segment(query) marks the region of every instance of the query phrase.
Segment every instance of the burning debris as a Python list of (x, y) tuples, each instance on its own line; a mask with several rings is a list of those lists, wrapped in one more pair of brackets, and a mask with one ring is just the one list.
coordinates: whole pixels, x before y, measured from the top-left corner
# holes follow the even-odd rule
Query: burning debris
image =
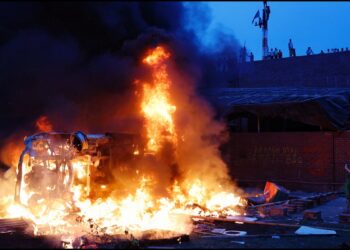
[[(90, 235), (90, 242), (104, 241), (109, 242), (109, 237), (121, 239), (123, 234), (136, 239), (155, 239), (172, 238), (190, 234), (193, 228), (191, 215), (215, 217), (241, 214), (246, 203), (239, 190), (233, 184), (228, 174), (226, 166), (220, 157), (218, 149), (219, 140), (208, 139), (220, 131), (221, 126), (211, 120), (211, 114), (203, 102), (196, 99), (193, 90), (183, 83), (173, 84), (174, 80), (180, 81), (178, 77), (172, 75), (171, 54), (166, 47), (160, 46), (148, 51), (142, 61), (151, 71), (151, 82), (136, 80), (138, 88), (137, 94), (140, 98), (140, 113), (144, 121), (144, 130), (140, 136), (133, 134), (85, 134), (80, 131), (73, 133), (62, 133), (52, 132), (53, 126), (46, 117), (40, 117), (36, 124), (42, 132), (26, 137), (24, 141), (25, 147), (19, 156), (14, 201), (5, 202), (6, 208), (5, 218), (14, 218), (23, 217), (33, 222), (35, 235), (60, 235), (67, 246), (75, 246), (77, 239), (86, 239), (86, 235)], [(194, 100), (185, 100), (191, 95)], [(201, 110), (195, 110), (201, 105)]]
[(272, 182), (267, 181), (264, 189), (263, 194), (258, 195), (250, 197), (247, 197), (248, 202), (251, 204), (256, 205), (260, 204), (269, 203), (287, 200), (290, 192), (283, 187), (276, 184)]

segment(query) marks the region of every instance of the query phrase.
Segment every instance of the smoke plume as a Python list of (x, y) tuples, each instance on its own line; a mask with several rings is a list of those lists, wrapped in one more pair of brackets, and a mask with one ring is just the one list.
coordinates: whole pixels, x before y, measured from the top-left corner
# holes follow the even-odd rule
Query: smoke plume
[(142, 74), (139, 58), (145, 49), (161, 43), (170, 45), (174, 51), (174, 60), (187, 73), (191, 75), (199, 87), (222, 84), (222, 72), (220, 72), (220, 56), (224, 53), (234, 54), (238, 44), (232, 36), (217, 34), (215, 49), (204, 51), (197, 35), (204, 31), (210, 22), (210, 13), (206, 4), (192, 3), (185, 6), (182, 2), (128, 3), (103, 2), (99, 3), (0, 3), (1, 38), (0, 45), (0, 80), (2, 89), (0, 93), (2, 121), (0, 138), (4, 138), (21, 128), (35, 133), (35, 120), (44, 115), (61, 131), (85, 130), (91, 132), (100, 132), (120, 130), (137, 130), (141, 124), (134, 119), (137, 111), (132, 90), (132, 83), (136, 76)]

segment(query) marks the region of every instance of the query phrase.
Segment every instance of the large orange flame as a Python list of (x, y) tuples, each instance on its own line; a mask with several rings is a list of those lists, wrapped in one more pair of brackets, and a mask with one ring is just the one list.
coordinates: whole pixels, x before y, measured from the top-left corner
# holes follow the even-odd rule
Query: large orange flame
[(166, 61), (170, 57), (170, 53), (165, 50), (164, 47), (159, 46), (150, 51), (143, 60), (144, 63), (152, 67), (153, 84), (145, 83), (143, 86), (143, 97), (141, 107), (143, 113), (146, 120), (146, 126), (148, 141), (147, 150), (157, 152), (161, 146), (164, 140), (168, 140), (175, 144), (177, 139), (176, 136), (173, 118), (173, 114), (176, 110), (176, 106), (170, 103), (169, 96), (169, 89), (171, 82), (168, 76)]

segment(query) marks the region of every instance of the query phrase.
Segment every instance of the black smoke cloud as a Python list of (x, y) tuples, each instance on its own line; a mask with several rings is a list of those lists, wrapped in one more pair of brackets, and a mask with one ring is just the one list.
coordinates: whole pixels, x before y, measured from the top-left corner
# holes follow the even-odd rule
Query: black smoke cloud
[[(216, 86), (223, 83), (222, 74), (218, 68), (222, 55), (235, 54), (238, 44), (232, 36), (219, 33), (215, 50), (204, 50), (194, 29), (204, 32), (210, 21), (210, 14), (207, 6), (199, 3), (191, 3), (186, 7), (180, 2), (157, 2), (153, 3), (123, 2), (67, 2), (53, 3), (35, 2), (11, 3), (1, 2), (0, 7), (0, 96), (1, 106), (0, 140), (20, 129), (35, 131), (34, 126), (35, 120), (41, 115), (46, 115), (53, 122), (55, 130), (62, 131), (84, 130), (90, 132), (102, 132), (120, 130), (132, 130), (139, 126), (131, 110), (137, 110), (132, 89), (134, 79), (138, 76), (145, 74), (140, 66), (140, 57), (146, 49), (161, 43), (168, 44), (174, 52), (174, 59), (181, 68), (196, 79), (199, 87)], [(190, 22), (194, 28), (188, 29)]]

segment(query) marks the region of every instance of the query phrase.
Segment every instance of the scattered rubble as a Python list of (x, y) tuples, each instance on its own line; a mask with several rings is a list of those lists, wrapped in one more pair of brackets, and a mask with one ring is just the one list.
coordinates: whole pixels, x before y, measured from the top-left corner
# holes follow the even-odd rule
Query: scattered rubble
[(275, 202), (287, 200), (289, 196), (289, 191), (282, 187), (272, 182), (267, 181), (264, 189), (263, 194), (251, 197), (247, 197), (249, 204), (254, 205), (258, 205), (266, 203), (270, 203)]
[(281, 205), (277, 205), (279, 206), (275, 206), (271, 207), (269, 214), (270, 216), (274, 217), (278, 217), (287, 216), (288, 212), (288, 208)]
[(276, 202), (286, 200), (288, 199), (289, 191), (283, 187), (276, 184), (272, 182), (267, 181), (265, 185), (264, 191), (264, 195), (266, 198), (266, 202), (270, 203), (271, 202)]
[[(301, 198), (295, 199), (295, 198), (282, 201), (267, 203), (256, 205), (252, 205), (248, 207), (246, 212), (248, 216), (252, 216), (260, 218), (263, 218), (271, 216), (275, 216), (279, 217), (301, 212), (305, 210), (310, 209), (323, 204), (331, 200), (336, 199), (341, 192), (326, 192), (328, 193), (323, 193), (315, 195), (312, 195)], [(288, 213), (284, 212), (286, 207), (287, 212)]]
[(305, 221), (306, 220), (314, 220), (321, 221), (322, 219), (321, 211), (319, 210), (305, 210), (303, 213)]
[(306, 226), (302, 226), (296, 231), (295, 232), (296, 234), (305, 235), (335, 235), (336, 233), (336, 231), (334, 230), (328, 230), (316, 228)]
[(243, 245), (246, 243), (243, 241), (231, 241), (231, 243), (235, 243)]

